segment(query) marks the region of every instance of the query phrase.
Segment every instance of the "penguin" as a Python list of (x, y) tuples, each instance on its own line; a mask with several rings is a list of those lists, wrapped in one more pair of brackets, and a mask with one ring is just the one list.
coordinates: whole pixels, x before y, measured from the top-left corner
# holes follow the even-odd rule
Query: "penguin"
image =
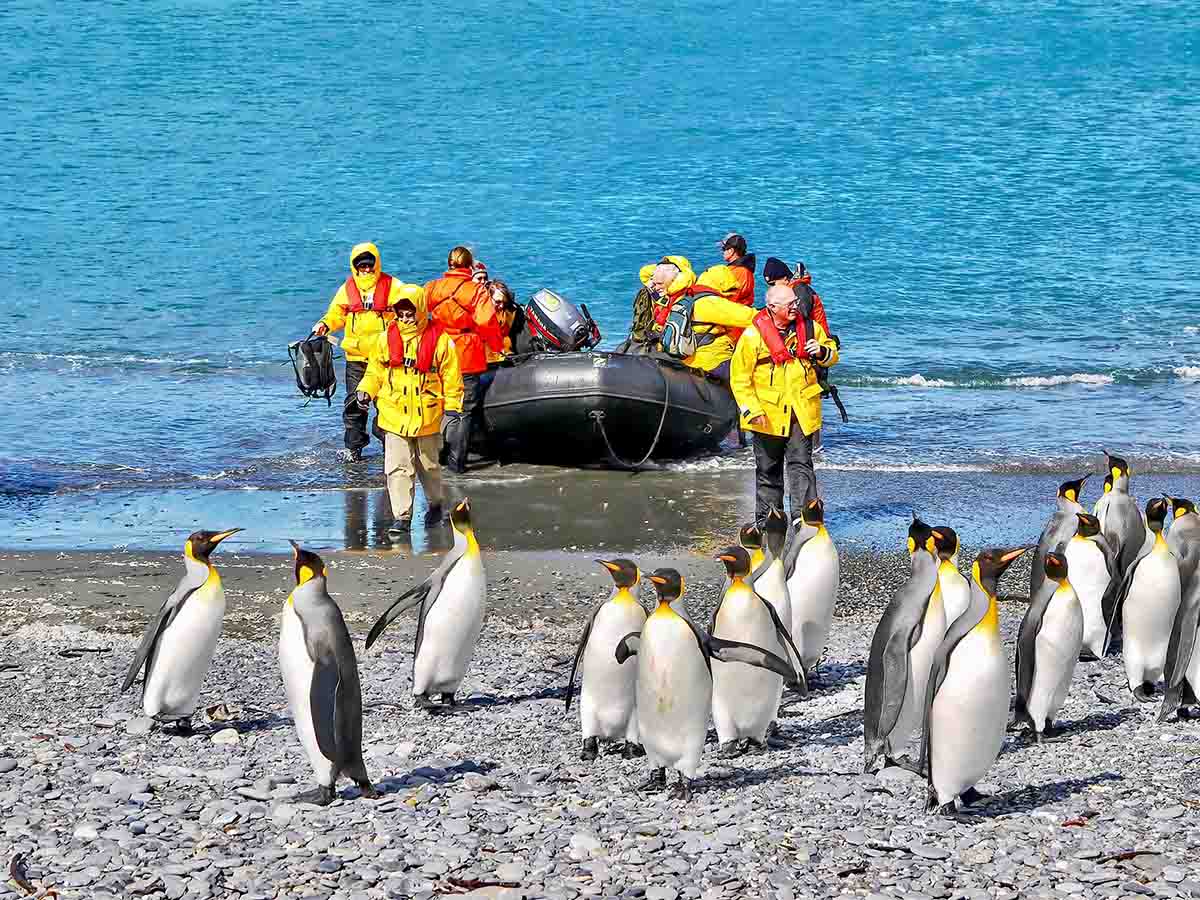
[(1084, 618), (1079, 598), (1068, 577), (1070, 570), (1063, 543), (1047, 554), (1043, 560), (1046, 578), (1040, 593), (1032, 599), (1020, 626), (1016, 649), (1016, 719), (1030, 727), (1038, 744), (1050, 736), (1053, 720), (1064, 704), (1083, 642)]
[(765, 558), (765, 552), (763, 548), (763, 536), (761, 528), (755, 523), (749, 523), (742, 526), (739, 532), (739, 543), (750, 555), (750, 566), (752, 574), (760, 567)]
[(1102, 533), (1098, 517), (1081, 511), (1076, 516), (1076, 531), (1065, 547), (1065, 560), (1082, 610), (1084, 626), (1082, 645), (1085, 658), (1100, 659), (1104, 654), (1108, 639), (1111, 610), (1105, 608), (1106, 596), (1111, 606), (1113, 595), (1110, 591), (1117, 563), (1115, 552)]
[(946, 634), (935, 657), (927, 685), (920, 769), (929, 786), (928, 809), (953, 816), (956, 812), (956, 798), (967, 804), (982, 798), (974, 786), (990, 768), (1002, 748), (1007, 725), (1011, 683), (999, 630), (999, 615), (996, 596), (998, 579), (1027, 548), (983, 550), (972, 565), (971, 603)]
[(864, 698), (864, 772), (870, 772), (881, 756), (885, 767), (899, 764), (897, 758), (908, 742), (912, 731), (919, 723), (918, 712), (924, 694), (916, 689), (924, 686), (928, 674), (929, 658), (913, 658), (913, 651), (924, 635), (925, 621), (932, 596), (937, 587), (937, 567), (933, 537), (929, 526), (914, 516), (908, 537), (911, 571), (909, 577), (890, 602), (874, 632), (869, 653)]
[(696, 776), (706, 736), (713, 691), (712, 660), (743, 664), (771, 670), (796, 687), (803, 687), (798, 675), (788, 661), (767, 649), (703, 634), (690, 620), (678, 614), (670, 605), (684, 593), (684, 580), (677, 570), (662, 568), (649, 575), (658, 595), (657, 608), (647, 619), (640, 633), (632, 632), (619, 641), (614, 652), (619, 664), (625, 664), (631, 656), (637, 656), (637, 715), (639, 736), (653, 770), (651, 776), (640, 788), (646, 792), (666, 789), (666, 768), (675, 768), (679, 775), (671, 795), (685, 801), (691, 798), (691, 783)]
[[(792, 618), (787, 586), (786, 574), (782, 557), (787, 535), (787, 520), (778, 508), (772, 507), (768, 513), (762, 531), (765, 554), (757, 568), (752, 565), (749, 583), (757, 593), (770, 603), (780, 619), (790, 630)], [(798, 666), (800, 661), (793, 660)]]
[[(454, 542), (451, 549), (429, 578), (404, 593), (383, 613), (370, 630), (366, 642), (368, 650), (389, 624), (406, 611), (417, 606), (419, 610), (412, 671), (414, 697), (418, 706), (430, 712), (446, 711), (455, 706), (455, 693), (461, 684), (473, 655), (486, 611), (487, 583), (481, 552), (471, 522), (469, 498), (465, 498), (453, 508), (450, 517)], [(442, 706), (438, 707), (432, 700), (432, 694), (441, 694)]]
[[(717, 661), (712, 664), (713, 693), (712, 712), (722, 757), (732, 757), (751, 749), (765, 750), (767, 728), (777, 717), (783, 684), (782, 676), (772, 671)], [(714, 611), (709, 626), (709, 636), (766, 648), (783, 658), (798, 653), (787, 628), (772, 605), (752, 589), (745, 580), (750, 573), (750, 556), (741, 546), (730, 546), (716, 556), (726, 567), (729, 583)]]
[(970, 599), (970, 588), (969, 583), (959, 570), (957, 565), (960, 546), (958, 535), (953, 529), (947, 526), (938, 526), (932, 532), (939, 562), (938, 569), (938, 585), (947, 629), (968, 607)]
[(129, 689), (144, 668), (143, 709), (147, 716), (166, 725), (169, 732), (181, 735), (192, 734), (191, 723), (205, 675), (211, 662), (222, 629), (226, 603), (221, 577), (210, 561), (210, 555), (223, 540), (243, 530), (237, 528), (223, 531), (196, 531), (184, 543), (185, 574), (148, 626), (121, 688), (122, 693)]
[(1154, 498), (1146, 504), (1146, 522), (1157, 538), (1151, 552), (1137, 560), (1127, 571), (1116, 594), (1115, 602), (1111, 604), (1113, 617), (1119, 616), (1123, 619), (1124, 639), (1122, 654), (1129, 686), (1138, 702), (1152, 702), (1156, 683), (1164, 674), (1168, 649), (1181, 599), (1180, 564), (1161, 533), (1170, 504), (1166, 498)]
[(618, 665), (613, 658), (613, 648), (621, 638), (632, 631), (641, 631), (647, 616), (638, 599), (640, 572), (636, 564), (628, 559), (597, 560), (611, 575), (615, 587), (610, 595), (594, 607), (588, 616), (576, 653), (566, 688), (565, 709), (570, 710), (575, 676), (582, 660), (582, 682), (580, 692), (580, 713), (582, 732), (581, 760), (594, 761), (599, 753), (599, 740), (624, 741), (624, 758), (631, 758), (639, 753), (636, 712), (636, 670)]
[(278, 653), (284, 687), (300, 743), (307, 756), (318, 786), (293, 799), (325, 806), (334, 800), (337, 779), (342, 775), (352, 779), (366, 799), (379, 797), (368, 776), (362, 754), (362, 699), (358, 668), (352, 640), (339, 607), (327, 591), (328, 571), (321, 557), (292, 541), (296, 585), (285, 602), (282, 612)]
[(1077, 525), (1076, 514), (1084, 511), (1081, 501), (1083, 488), (1091, 473), (1074, 480), (1064, 482), (1058, 487), (1055, 510), (1041, 534), (1031, 566), (1029, 597), (1034, 598), (1039, 596), (1046, 577), (1043, 562), (1046, 554), (1059, 545), (1070, 540), (1075, 533)]
[(1193, 501), (1172, 497), (1173, 521), (1167, 541), (1168, 547), (1178, 560), (1181, 585), (1181, 602), (1174, 621), (1167, 655), (1165, 675), (1166, 688), (1158, 719), (1163, 723), (1178, 711), (1182, 718), (1187, 716), (1187, 707), (1200, 704), (1200, 652), (1197, 648), (1197, 633), (1200, 626), (1200, 519)]
[(792, 542), (785, 555), (784, 565), (791, 616), (790, 631), (800, 653), (801, 667), (806, 673), (812, 671), (823, 654), (831, 626), (834, 608), (840, 583), (840, 565), (838, 551), (824, 524), (824, 503), (816, 497), (802, 508), (801, 515), (794, 519)]
[(1117, 555), (1117, 567), (1114, 577), (1121, 579), (1137, 559), (1146, 541), (1146, 525), (1139, 511), (1136, 500), (1129, 493), (1131, 469), (1126, 461), (1105, 451), (1107, 468), (1106, 487), (1111, 480), (1111, 487), (1098, 503), (1094, 512), (1100, 522), (1102, 533)]

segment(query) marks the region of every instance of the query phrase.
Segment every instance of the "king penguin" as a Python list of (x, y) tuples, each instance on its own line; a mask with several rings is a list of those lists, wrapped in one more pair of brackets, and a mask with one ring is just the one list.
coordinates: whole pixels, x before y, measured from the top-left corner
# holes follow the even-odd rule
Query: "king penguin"
[(649, 576), (658, 594), (658, 604), (640, 632), (626, 635), (615, 647), (616, 660), (622, 664), (636, 654), (638, 733), (654, 771), (641, 789), (654, 792), (666, 788), (666, 767), (672, 767), (680, 774), (672, 795), (685, 801), (691, 797), (691, 782), (696, 776), (705, 740), (712, 701), (712, 659), (769, 669), (799, 686), (798, 675), (785, 659), (763, 648), (704, 635), (690, 620), (678, 614), (670, 605), (684, 593), (684, 580), (675, 569), (659, 569)]
[(928, 657), (914, 657), (914, 649), (924, 636), (924, 624), (932, 596), (937, 588), (937, 565), (931, 528), (915, 516), (907, 534), (911, 569), (909, 577), (892, 599), (880, 620), (873, 635), (869, 654), (864, 697), (864, 772), (869, 772), (881, 756), (885, 767), (897, 764), (897, 758), (906, 747), (913, 731), (920, 723), (919, 713), (929, 666)]
[(242, 529), (222, 531), (197, 531), (184, 544), (185, 573), (174, 591), (164, 602), (147, 628), (121, 689), (127, 691), (144, 668), (143, 708), (146, 715), (160, 722), (169, 722), (174, 734), (191, 734), (191, 719), (196, 708), (202, 683), (212, 659), (222, 629), (226, 603), (221, 577), (210, 561), (210, 555), (221, 542)]
[[(752, 749), (765, 750), (767, 729), (777, 716), (783, 687), (783, 677), (772, 670), (718, 661), (712, 664), (713, 691), (712, 712), (722, 756), (731, 757)], [(717, 557), (726, 567), (729, 583), (711, 618), (708, 632), (712, 637), (766, 648), (783, 658), (797, 654), (791, 635), (773, 607), (745, 582), (750, 570), (750, 556), (740, 545), (725, 548)]]
[(840, 563), (837, 549), (825, 525), (823, 500), (815, 498), (803, 507), (801, 514), (794, 519), (792, 541), (785, 554), (784, 566), (791, 615), (790, 632), (800, 652), (801, 666), (805, 673), (812, 671), (823, 654), (830, 630), (840, 581)]
[(1136, 500), (1130, 494), (1131, 469), (1128, 462), (1105, 451), (1108, 474), (1106, 482), (1110, 480), (1112, 487), (1098, 502), (1094, 513), (1099, 520), (1102, 532), (1117, 556), (1117, 569), (1113, 577), (1121, 579), (1137, 559), (1147, 539), (1146, 530), (1148, 526), (1139, 512)]
[(1150, 553), (1138, 559), (1126, 572), (1113, 607), (1113, 615), (1122, 617), (1124, 630), (1123, 658), (1129, 687), (1139, 702), (1152, 702), (1156, 683), (1164, 674), (1168, 649), (1181, 599), (1180, 567), (1162, 534), (1170, 503), (1166, 498), (1154, 498), (1146, 504), (1146, 524), (1155, 534), (1155, 543)]
[(1050, 736), (1053, 721), (1065, 702), (1083, 641), (1084, 617), (1078, 596), (1069, 579), (1069, 566), (1065, 552), (1065, 543), (1043, 557), (1046, 578), (1039, 594), (1032, 598), (1019, 629), (1016, 651), (1016, 719), (1031, 728), (1038, 743)]
[(765, 552), (763, 548), (763, 535), (762, 530), (757, 523), (749, 523), (742, 526), (739, 532), (739, 544), (750, 554), (750, 568), (752, 574), (761, 566), (765, 558)]
[(575, 675), (582, 659), (582, 682), (580, 692), (580, 709), (582, 736), (581, 760), (592, 761), (599, 755), (599, 740), (624, 742), (624, 754), (627, 759), (639, 753), (636, 711), (636, 670), (617, 664), (612, 651), (619, 640), (632, 631), (641, 631), (647, 616), (638, 599), (640, 572), (636, 564), (628, 559), (597, 560), (611, 575), (615, 586), (610, 595), (594, 607), (589, 614), (576, 653), (567, 685), (565, 702), (566, 710), (570, 711)]
[(1105, 609), (1105, 598), (1111, 604), (1115, 598), (1110, 592), (1117, 563), (1115, 552), (1102, 533), (1098, 518), (1085, 512), (1078, 512), (1076, 516), (1076, 532), (1066, 544), (1065, 557), (1071, 581), (1080, 603), (1083, 617), (1083, 652), (1090, 658), (1100, 659), (1105, 652), (1112, 609)]
[(1165, 676), (1166, 687), (1158, 721), (1166, 721), (1178, 711), (1181, 716), (1187, 716), (1187, 707), (1200, 704), (1200, 651), (1197, 638), (1200, 625), (1200, 517), (1192, 500), (1171, 498), (1174, 517), (1167, 542), (1178, 561), (1181, 585), (1181, 601), (1174, 623), (1167, 656)]
[(283, 606), (278, 652), (282, 677), (297, 734), (314, 773), (318, 787), (293, 799), (325, 806), (333, 801), (337, 779), (343, 775), (353, 780), (367, 799), (378, 796), (367, 774), (362, 754), (362, 700), (358, 668), (351, 638), (339, 607), (327, 591), (327, 569), (319, 555), (305, 550), (292, 541), (296, 585)]
[(380, 617), (368, 634), (365, 646), (369, 649), (386, 627), (400, 615), (416, 606), (419, 610), (413, 660), (413, 693), (418, 706), (432, 712), (438, 710), (430, 695), (440, 694), (444, 709), (455, 706), (455, 693), (461, 684), (474, 653), (486, 611), (487, 583), (480, 549), (472, 526), (469, 498), (465, 498), (453, 508), (450, 518), (454, 536), (454, 545), (429, 578), (402, 594)]
[(967, 804), (981, 798), (974, 786), (993, 764), (1002, 748), (1007, 725), (1011, 682), (1000, 634), (996, 593), (999, 576), (1028, 548), (982, 550), (972, 566), (971, 604), (948, 631), (934, 659), (927, 688), (920, 769), (929, 784), (928, 808), (950, 815), (956, 814), (955, 799)]
[(946, 629), (968, 608), (970, 598), (970, 584), (958, 569), (958, 554), (961, 547), (957, 533), (949, 526), (939, 526), (932, 531), (938, 561), (938, 587), (943, 608)]
[(1055, 510), (1040, 536), (1035, 556), (1032, 560), (1030, 578), (1030, 598), (1039, 597), (1046, 576), (1043, 562), (1046, 554), (1059, 545), (1070, 540), (1076, 530), (1077, 522), (1075, 515), (1085, 510), (1081, 504), (1083, 487), (1090, 475), (1086, 474), (1079, 479), (1064, 482), (1058, 487)]

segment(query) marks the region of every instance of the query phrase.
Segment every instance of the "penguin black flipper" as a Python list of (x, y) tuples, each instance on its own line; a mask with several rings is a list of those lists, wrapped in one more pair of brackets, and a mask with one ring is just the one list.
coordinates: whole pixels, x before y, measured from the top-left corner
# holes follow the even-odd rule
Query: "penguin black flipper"
[(618, 664), (623, 664), (631, 657), (637, 655), (640, 645), (640, 632), (630, 632), (619, 641), (615, 650), (615, 656)]
[[(864, 741), (865, 765), (868, 769), (884, 751), (884, 741), (895, 727), (900, 715), (911, 676), (910, 652), (919, 640), (928, 601), (917, 609), (905, 598), (909, 596), (906, 585), (885, 611), (874, 633), (868, 659), (867, 688), (864, 698)], [(920, 613), (914, 620), (909, 618), (916, 612)]]
[[(1166, 688), (1158, 717), (1159, 722), (1167, 721), (1183, 704), (1186, 690), (1188, 686), (1186, 676), (1193, 654), (1197, 652), (1197, 630), (1200, 625), (1200, 545), (1190, 544), (1182, 548), (1179, 563), (1181, 579), (1186, 588), (1176, 615), (1169, 643), (1164, 671)], [(1200, 685), (1190, 685), (1192, 693), (1200, 696)]]
[(186, 602), (205, 582), (192, 578), (189, 574), (185, 574), (171, 595), (165, 600), (155, 617), (148, 625), (120, 691), (122, 693), (128, 690), (136, 680), (138, 674), (144, 667), (147, 678), (152, 668), (157, 648), (162, 635), (178, 615)]
[(1123, 577), (1119, 580), (1114, 576), (1101, 600), (1101, 607), (1106, 626), (1106, 632), (1103, 653), (1107, 654), (1114, 626), (1120, 614), (1133, 582), (1138, 567), (1145, 556), (1140, 556), (1125, 572)]
[(1102, 534), (1096, 534), (1090, 538), (1101, 550), (1104, 556), (1107, 570), (1111, 579), (1117, 578), (1118, 560), (1116, 552), (1105, 536)]
[[(788, 629), (779, 617), (777, 612), (767, 600), (756, 592), (754, 596), (759, 599), (770, 615), (778, 637), (782, 646), (789, 647), (797, 660), (801, 659), (799, 652)], [(807, 681), (804, 672), (800, 671), (796, 680), (798, 686), (797, 688), (802, 697), (806, 697), (808, 693)], [(710, 643), (711, 639), (712, 629), (710, 629)], [(792, 679), (788, 678), (790, 684)]]
[(748, 585), (753, 587), (758, 578), (764, 574), (774, 561), (774, 557), (769, 548), (764, 545), (764, 558), (759, 567), (752, 572), (745, 580)]
[(565, 711), (569, 712), (572, 699), (574, 681), (579, 664), (586, 649), (594, 622), (598, 613), (608, 601), (608, 598), (604, 598), (593, 607), (588, 616), (574, 658), (566, 687), (565, 704)]
[(403, 593), (380, 617), (372, 627), (366, 640), (365, 646), (368, 650), (388, 625), (402, 614), (421, 604), (419, 616), (417, 650), (420, 646), (420, 636), (423, 631), (424, 618), (428, 611), (424, 601), (431, 596), (435, 602), (441, 591), (442, 585), (449, 572), (463, 555), (462, 551), (456, 553), (452, 550), (443, 559), (427, 579)]
[(922, 722), (921, 754), (917, 770), (931, 782), (932, 774), (930, 752), (931, 741), (930, 728), (930, 712), (938, 691), (945, 680), (948, 671), (950, 658), (957, 646), (982, 620), (987, 610), (986, 606), (972, 617), (970, 605), (953, 623), (934, 655), (927, 686)]
[(310, 714), (316, 740), (322, 755), (336, 765), (335, 774), (340, 771), (358, 780), (365, 780), (365, 766), (362, 760), (362, 707), (361, 688), (353, 644), (340, 609), (331, 601), (318, 612), (314, 621), (305, 621), (311, 614), (299, 615), (307, 652), (313, 663), (313, 672), (309, 690)]
[(790, 580), (794, 573), (800, 551), (807, 542), (818, 533), (815, 529), (801, 537), (798, 528), (794, 534), (791, 542), (784, 553), (783, 560), (786, 579)]
[(1057, 587), (1056, 581), (1046, 579), (1038, 596), (1032, 600), (1022, 620), (1016, 644), (1016, 682), (1015, 711), (1017, 721), (1026, 723), (1031, 729), (1036, 731), (1036, 726), (1029, 713), (1027, 705), (1032, 690), (1036, 666), (1036, 640), (1041, 629), (1044, 616)]
[(323, 756), (336, 763), (341, 762), (337, 736), (337, 697), (340, 678), (335, 661), (330, 656), (323, 659), (314, 658), (312, 679), (310, 684), (309, 699), (314, 733), (319, 747)]
[(726, 640), (710, 636), (707, 640), (707, 650), (706, 657), (711, 657), (727, 663), (734, 662), (745, 664), (770, 671), (783, 677), (790, 687), (801, 689), (804, 684), (803, 679), (787, 660), (764, 648), (741, 642)]

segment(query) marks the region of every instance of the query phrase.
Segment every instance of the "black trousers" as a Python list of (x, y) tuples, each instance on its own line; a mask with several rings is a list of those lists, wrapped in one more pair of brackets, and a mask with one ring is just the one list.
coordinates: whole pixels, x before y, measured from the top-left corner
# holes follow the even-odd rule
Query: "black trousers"
[(756, 469), (756, 521), (761, 525), (773, 506), (783, 512), (785, 479), (793, 517), (802, 506), (818, 496), (816, 478), (812, 460), (814, 439), (819, 432), (805, 436), (798, 422), (793, 419), (790, 436), (782, 437), (753, 433), (753, 444)]
[(347, 361), (345, 368), (345, 396), (342, 417), (344, 428), (344, 446), (351, 451), (366, 448), (370, 440), (367, 430), (369, 411), (361, 409), (357, 404), (356, 397), (358, 386), (366, 373), (367, 365), (365, 361)]
[(480, 374), (463, 374), (464, 391), (462, 417), (451, 425), (446, 437), (448, 447), (447, 466), (450, 470), (458, 474), (465, 472), (472, 432), (476, 424), (480, 411), (481, 390), (480, 385)]

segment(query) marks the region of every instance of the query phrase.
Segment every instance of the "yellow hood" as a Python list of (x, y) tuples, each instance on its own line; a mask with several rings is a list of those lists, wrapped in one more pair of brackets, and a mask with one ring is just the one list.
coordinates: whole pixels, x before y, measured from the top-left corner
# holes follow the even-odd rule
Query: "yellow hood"
[(719, 264), (706, 269), (696, 280), (697, 286), (709, 288), (727, 299), (737, 293), (740, 283), (730, 267), (724, 264)]
[[(382, 270), (380, 253), (376, 245), (371, 242), (364, 242), (355, 245), (350, 252), (350, 266), (351, 274), (360, 291), (368, 291), (374, 288)], [(375, 259), (375, 267), (373, 272), (361, 275), (356, 272), (353, 265), (353, 259), (365, 252), (371, 253)]]
[(416, 321), (414, 329), (408, 329), (398, 325), (402, 332), (413, 331), (420, 333), (428, 326), (429, 322), (424, 288), (419, 284), (393, 282), (390, 298), (390, 305), (394, 305), (398, 300), (403, 299), (410, 301), (416, 310)]
[(657, 266), (665, 261), (673, 264), (680, 269), (680, 273), (668, 287), (667, 293), (672, 296), (685, 290), (696, 283), (696, 277), (690, 262), (686, 257), (678, 255), (667, 255), (657, 262), (648, 264), (642, 267), (639, 274), (643, 284), (648, 284)]

